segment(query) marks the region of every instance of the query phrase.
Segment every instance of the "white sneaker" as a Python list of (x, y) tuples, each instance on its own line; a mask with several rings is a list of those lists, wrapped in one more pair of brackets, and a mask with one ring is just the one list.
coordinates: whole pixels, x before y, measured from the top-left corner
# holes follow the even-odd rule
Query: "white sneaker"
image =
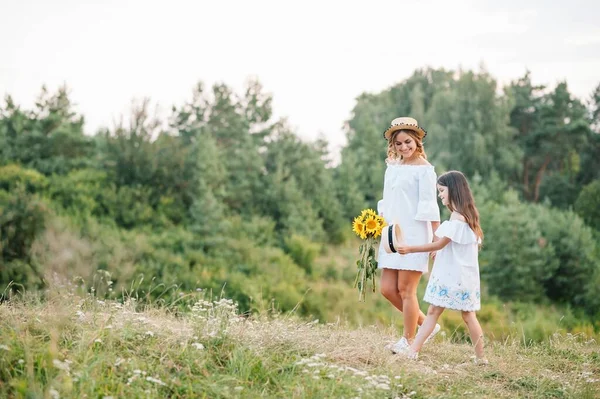
[(403, 336), (399, 341), (392, 345), (391, 344), (390, 350), (395, 354), (402, 353), (408, 351), (410, 345), (405, 337)]
[[(427, 343), (440, 331), (441, 327), (440, 325), (436, 323), (436, 324), (433, 331), (432, 332), (427, 338), (424, 342), (425, 345)], [(417, 335), (420, 328), (420, 325), (417, 330)]]
[(477, 365), (482, 365), (484, 366), (489, 364), (488, 360), (484, 357), (483, 358), (479, 358), (475, 357), (473, 360), (474, 364)]

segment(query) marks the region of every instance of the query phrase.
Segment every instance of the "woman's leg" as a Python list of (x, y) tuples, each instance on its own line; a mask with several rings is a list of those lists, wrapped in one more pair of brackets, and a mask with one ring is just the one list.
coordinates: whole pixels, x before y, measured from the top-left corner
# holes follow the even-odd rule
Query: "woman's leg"
[(417, 287), (422, 274), (421, 272), (405, 270), (399, 270), (398, 273), (397, 287), (402, 303), (402, 311), (404, 315), (404, 336), (410, 343), (414, 337), (417, 325), (423, 323), (425, 316), (419, 307), (417, 296)]
[(483, 358), (484, 354), (483, 347), (484, 349), (483, 334), (479, 321), (476, 316), (475, 312), (462, 312), (462, 317), (466, 324), (470, 334), (471, 340), (475, 349), (475, 353), (477, 358)]
[[(395, 307), (402, 312), (404, 311), (402, 298), (400, 294), (399, 287), (399, 280), (398, 274), (399, 270), (391, 269), (387, 269), (383, 268), (382, 273), (380, 287), (382, 295)], [(420, 325), (424, 322), (425, 316), (419, 308), (419, 315), (417, 324)]]
[(429, 336), (433, 331), (441, 314), (446, 309), (438, 306), (430, 305), (428, 309), (427, 317), (419, 330), (419, 333), (416, 335), (415, 339), (410, 348), (411, 352), (419, 352), (424, 343)]
[(398, 289), (398, 270), (392, 269), (388, 269), (384, 268), (382, 271), (380, 286), (381, 292), (384, 297), (395, 307), (402, 312), (403, 310), (402, 298), (400, 296)]

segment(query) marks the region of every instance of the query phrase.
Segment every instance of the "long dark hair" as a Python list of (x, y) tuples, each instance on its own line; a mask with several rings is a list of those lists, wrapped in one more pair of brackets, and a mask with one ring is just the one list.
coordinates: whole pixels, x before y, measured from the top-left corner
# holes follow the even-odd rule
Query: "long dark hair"
[(479, 213), (475, 205), (475, 201), (468, 182), (464, 174), (459, 171), (450, 171), (438, 177), (437, 184), (448, 188), (448, 204), (447, 206), (450, 211), (455, 211), (463, 215), (467, 223), (479, 238), (483, 241), (483, 232), (480, 225)]

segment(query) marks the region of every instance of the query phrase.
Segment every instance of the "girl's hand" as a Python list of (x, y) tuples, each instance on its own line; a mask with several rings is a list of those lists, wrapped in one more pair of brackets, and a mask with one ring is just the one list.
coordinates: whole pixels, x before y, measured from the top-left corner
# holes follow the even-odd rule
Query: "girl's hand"
[[(436, 254), (437, 256), (437, 251), (433, 251), (435, 252), (430, 252), (430, 258), (433, 260), (435, 260)], [(434, 235), (433, 238), (432, 242), (435, 242), (439, 240), (439, 238), (438, 237)]]
[(397, 248), (397, 252), (401, 254), (408, 254), (412, 252), (410, 246), (401, 246)]

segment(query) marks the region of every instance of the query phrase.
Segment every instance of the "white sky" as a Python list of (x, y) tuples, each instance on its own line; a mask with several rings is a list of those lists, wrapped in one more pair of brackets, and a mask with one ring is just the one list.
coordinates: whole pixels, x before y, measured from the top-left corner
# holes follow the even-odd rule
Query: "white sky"
[(44, 83), (53, 91), (64, 82), (68, 85), (77, 110), (86, 117), (86, 132), (91, 133), (128, 113), (132, 99), (146, 97), (159, 104), (167, 116), (171, 105), (180, 105), (191, 98), (191, 90), (199, 80), (208, 85), (221, 81), (240, 92), (247, 77), (255, 76), (274, 97), (274, 110), (277, 117), (285, 117), (301, 138), (314, 139), (321, 133), (329, 140), (334, 151), (345, 143), (341, 125), (349, 117), (357, 96), (365, 91), (378, 92), (409, 77), (415, 69), (426, 66), (471, 69), (483, 64), (502, 84), (522, 76), (528, 68), (535, 82), (552, 85), (566, 79), (572, 93), (585, 100), (600, 81), (600, 1), (458, 1), (311, 1), (231, 1), (69, 0), (0, 0), (0, 95), (10, 94), (21, 106), (30, 107)]

